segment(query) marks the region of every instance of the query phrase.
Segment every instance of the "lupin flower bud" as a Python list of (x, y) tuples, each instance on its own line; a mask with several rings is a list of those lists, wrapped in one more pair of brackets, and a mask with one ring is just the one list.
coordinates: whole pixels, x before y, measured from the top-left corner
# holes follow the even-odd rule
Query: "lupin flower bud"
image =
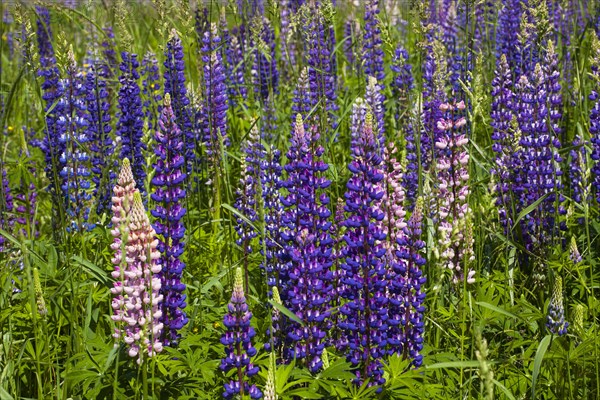
[(117, 221), (112, 232), (115, 239), (111, 247), (115, 253), (113, 260), (116, 269), (111, 274), (115, 280), (114, 287), (110, 290), (113, 295), (112, 307), (114, 311), (112, 318), (117, 324), (114, 335), (115, 339), (125, 343), (130, 357), (137, 357), (137, 363), (141, 364), (146, 356), (151, 357), (162, 350), (161, 336), (163, 325), (160, 321), (162, 314), (160, 307), (163, 297), (160, 293), (161, 281), (157, 275), (162, 270), (159, 262), (160, 254), (157, 248), (158, 242), (145, 210), (140, 193), (137, 189), (131, 194), (134, 183), (129, 164), (124, 161), (120, 177), (114, 191), (113, 208)]
[(584, 327), (584, 321), (585, 307), (581, 304), (577, 304), (573, 310), (573, 328), (576, 335), (582, 340), (585, 334)]
[(562, 290), (563, 292), (562, 278), (558, 276), (554, 280), (553, 293), (548, 308), (547, 322), (546, 325), (550, 332), (559, 336), (566, 335), (569, 324), (565, 319), (564, 314), (563, 295)]
[(570, 256), (569, 256), (571, 260), (574, 264), (578, 264), (582, 262), (583, 260), (578, 248), (577, 243), (575, 236), (571, 236), (570, 249)]
[(43, 295), (43, 290), (42, 288), (38, 270), (37, 268), (33, 268), (33, 283), (36, 301), (38, 312), (44, 318), (48, 313)]
[(221, 342), (225, 347), (225, 357), (221, 361), (220, 368), (224, 373), (233, 369), (238, 370), (235, 379), (224, 385), (225, 390), (222, 396), (227, 400), (239, 395), (243, 397), (246, 393), (253, 399), (258, 399), (262, 397), (261, 391), (254, 385), (250, 385), (246, 379), (259, 373), (259, 367), (254, 366), (251, 362), (251, 358), (256, 354), (256, 350), (252, 345), (252, 340), (255, 335), (255, 330), (250, 324), (252, 313), (248, 310), (244, 290), (242, 268), (236, 268), (235, 278), (231, 300), (228, 306), (228, 312), (225, 316), (223, 322), (227, 329), (221, 338)]
[(382, 87), (374, 77), (369, 76), (365, 96), (365, 101), (369, 106), (374, 118), (373, 124), (374, 124), (373, 128), (378, 144), (380, 154), (382, 156), (386, 145), (385, 142), (384, 115), (385, 111), (383, 102), (384, 103), (385, 98), (381, 92)]
[(275, 382), (275, 366), (276, 368), (275, 360), (275, 356), (272, 352), (269, 359), (269, 364), (267, 378), (265, 385), (264, 396), (264, 400), (277, 400), (278, 398), (276, 393)]

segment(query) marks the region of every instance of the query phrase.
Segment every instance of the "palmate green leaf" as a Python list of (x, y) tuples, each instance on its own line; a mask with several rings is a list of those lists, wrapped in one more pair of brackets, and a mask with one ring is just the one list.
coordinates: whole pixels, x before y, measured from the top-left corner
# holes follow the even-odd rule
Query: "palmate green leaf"
[(320, 394), (315, 392), (312, 392), (306, 389), (296, 389), (286, 393), (287, 396), (294, 397), (296, 396), (303, 399), (321, 399), (324, 397)]
[(343, 359), (340, 358), (334, 362), (326, 369), (320, 374), (320, 378), (325, 379), (330, 379), (343, 380), (352, 379), (356, 376), (350, 371), (351, 365)]
[(535, 356), (534, 363), (532, 379), (532, 389), (531, 387), (532, 394), (532, 398), (535, 398), (536, 387), (537, 381), (538, 376), (541, 369), (541, 365), (545, 354), (549, 346), (552, 336), (547, 334), (540, 342)]

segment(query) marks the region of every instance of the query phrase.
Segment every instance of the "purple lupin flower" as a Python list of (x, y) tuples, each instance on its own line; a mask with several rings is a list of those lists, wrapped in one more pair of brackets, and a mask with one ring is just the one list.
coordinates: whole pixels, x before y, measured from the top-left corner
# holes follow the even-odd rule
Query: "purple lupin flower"
[(521, 8), (522, 1), (518, 0), (508, 0), (503, 3), (498, 16), (498, 27), (496, 33), (496, 57), (498, 60), (504, 53), (510, 71), (515, 71), (519, 62), (518, 49), (518, 36), (520, 28)]
[(252, 83), (255, 95), (258, 100), (263, 103), (274, 93), (278, 93), (279, 77), (275, 52), (275, 36), (274, 31), (267, 19), (263, 17), (259, 17), (254, 20), (253, 25), (253, 36), (252, 45), (254, 49), (252, 69), (251, 68)]
[(366, 0), (365, 5), (363, 47), (364, 72), (367, 77), (374, 76), (381, 85), (385, 77), (384, 68), (384, 54), (382, 46), (381, 31), (378, 25), (379, 4), (379, 0)]
[(164, 75), (164, 86), (165, 94), (169, 93), (171, 97), (171, 102), (177, 125), (183, 133), (182, 139), (184, 151), (183, 155), (187, 166), (187, 170), (188, 176), (192, 171), (195, 158), (196, 146), (196, 138), (192, 124), (191, 117), (192, 113), (186, 87), (186, 80), (184, 72), (185, 68), (184, 61), (184, 51), (181, 40), (175, 30), (173, 30), (165, 50)]
[[(421, 287), (427, 282), (422, 273), (422, 268), (427, 262), (421, 253), (426, 244), (421, 239), (422, 229), (423, 203), (420, 197), (416, 202), (413, 212), (405, 227), (402, 235), (398, 235), (397, 242), (399, 249), (396, 255), (399, 261), (394, 267), (395, 273), (403, 278), (393, 284), (400, 286), (402, 296), (398, 306), (398, 313), (403, 330), (401, 336), (401, 346), (395, 347), (396, 351), (400, 350), (403, 358), (410, 358), (412, 366), (419, 367), (422, 363), (422, 357), (424, 326), (424, 315), (425, 309), (424, 305), (425, 295)], [(390, 310), (394, 309), (395, 304), (390, 300)]]
[(302, 16), (302, 20), (306, 27), (303, 31), (303, 43), (306, 50), (306, 63), (309, 68), (309, 79), (311, 102), (311, 109), (320, 104), (316, 119), (320, 115), (324, 115), (326, 120), (321, 123), (326, 123), (332, 117), (328, 114), (337, 109), (336, 98), (336, 72), (337, 68), (334, 55), (335, 39), (333, 31), (329, 25), (328, 27), (322, 9), (315, 4), (311, 4), (305, 3), (301, 10)]
[(552, 296), (548, 308), (547, 322), (546, 325), (550, 332), (555, 335), (562, 336), (566, 334), (569, 323), (565, 321), (563, 300), (563, 296), (562, 289), (563, 291), (562, 278), (556, 275), (554, 283)]
[(428, 171), (432, 162), (433, 152), (433, 145), (441, 133), (437, 126), (437, 122), (442, 116), (439, 106), (444, 102), (445, 94), (441, 86), (442, 76), (446, 74), (439, 67), (439, 60), (433, 55), (433, 46), (430, 46), (431, 51), (427, 53), (423, 69), (423, 108), (421, 117), (420, 150), (420, 160), (423, 170)]
[(591, 152), (590, 157), (592, 161), (591, 170), (591, 181), (595, 195), (596, 200), (600, 205), (600, 104), (599, 87), (597, 82), (600, 82), (600, 41), (595, 34), (592, 41), (592, 54), (590, 58), (592, 82), (595, 83), (588, 97), (591, 103), (591, 107), (589, 113), (589, 125), (591, 148)]
[(116, 52), (115, 50), (116, 46), (114, 33), (112, 27), (108, 26), (102, 29), (105, 34), (105, 38), (101, 44), (102, 50), (102, 54), (104, 58), (103, 73), (106, 78), (111, 78), (117, 70), (118, 66), (118, 62)]
[[(308, 118), (313, 106), (311, 97), (309, 77), (309, 68), (305, 66), (302, 70), (298, 79), (298, 82), (294, 90), (292, 102), (292, 111), (294, 115), (301, 114), (305, 124), (305, 128), (307, 128), (309, 120), (314, 120), (314, 118)], [(295, 119), (292, 122), (292, 129), (295, 123)]]
[(260, 142), (258, 128), (255, 123), (248, 135), (248, 139), (242, 145), (244, 156), (241, 163), (241, 169), (240, 186), (236, 192), (235, 208), (246, 218), (236, 216), (236, 231), (238, 235), (236, 242), (242, 249), (242, 259), (244, 263), (245, 290), (249, 291), (248, 268), (248, 258), (252, 253), (252, 240), (258, 236), (257, 232), (251, 224), (258, 220), (257, 205), (256, 203), (261, 171), (260, 166), (263, 157), (264, 149)]
[(507, 234), (512, 226), (512, 187), (518, 183), (515, 173), (517, 161), (513, 155), (517, 149), (515, 147), (518, 143), (518, 138), (515, 142), (515, 133), (513, 129), (513, 111), (516, 101), (513, 91), (512, 74), (505, 54), (502, 54), (498, 62), (492, 84), (491, 125), (493, 129), (491, 137), (493, 141), (492, 149), (495, 153), (495, 165), (492, 171), (492, 175), (496, 181), (496, 204), (499, 209), (499, 219)]
[(557, 100), (549, 100), (556, 95), (555, 89), (557, 84), (551, 84), (554, 88), (548, 87), (546, 75), (538, 63), (534, 71), (532, 83), (523, 75), (516, 86), (519, 98), (517, 118), (522, 135), (520, 143), (522, 149), (517, 155), (520, 165), (519, 175), (522, 182), (522, 187), (518, 188), (520, 194), (517, 212), (521, 211), (541, 198), (546, 196), (536, 209), (526, 215), (521, 222), (522, 232), (528, 251), (541, 251), (547, 242), (558, 236), (558, 215), (563, 215), (567, 212), (561, 204), (564, 199), (560, 192), (562, 188), (560, 163), (562, 159), (559, 154), (560, 143), (555, 133), (559, 129), (556, 121), (557, 113), (554, 105)]
[(235, 279), (231, 300), (228, 306), (228, 312), (225, 316), (223, 322), (227, 329), (221, 338), (221, 342), (225, 347), (225, 358), (221, 359), (220, 369), (224, 372), (236, 370), (235, 378), (224, 385), (225, 390), (222, 396), (226, 399), (230, 399), (237, 395), (243, 398), (246, 393), (253, 399), (260, 399), (262, 395), (261, 391), (254, 385), (250, 385), (246, 379), (259, 373), (259, 368), (251, 363), (251, 357), (256, 356), (256, 350), (251, 343), (255, 335), (255, 330), (250, 324), (252, 314), (248, 309), (244, 292), (243, 275), (241, 268), (236, 268)]
[(282, 168), (280, 162), (280, 151), (271, 146), (269, 151), (265, 152), (265, 156), (260, 165), (261, 170), (260, 175), (264, 212), (264, 219), (266, 235), (264, 239), (265, 241), (265, 260), (263, 266), (267, 275), (267, 282), (269, 287), (277, 286), (281, 288), (281, 293), (287, 295), (287, 271), (283, 269), (284, 265), (281, 261), (283, 254), (280, 235), (280, 229), (283, 208), (279, 191), (282, 184)]
[(59, 141), (62, 145), (63, 151), (59, 158), (61, 169), (59, 173), (61, 180), (61, 186), (67, 217), (70, 221), (67, 229), (75, 231), (91, 230), (95, 225), (88, 223), (90, 208), (92, 200), (91, 193), (91, 185), (90, 158), (87, 152), (89, 117), (89, 113), (85, 103), (86, 91), (83, 79), (83, 75), (79, 70), (71, 47), (68, 53), (68, 63), (66, 71), (66, 78), (62, 81), (64, 96), (58, 101), (64, 104), (64, 113), (58, 118), (57, 124), (63, 127)]
[(387, 249), (380, 243), (387, 238), (381, 224), (384, 214), (378, 205), (385, 193), (382, 186), (383, 174), (380, 168), (382, 159), (378, 152), (377, 140), (373, 131), (373, 115), (367, 112), (360, 137), (352, 150), (354, 156), (348, 167), (352, 175), (346, 186), (348, 191), (345, 193), (347, 217), (343, 225), (347, 228), (344, 237), (346, 244), (345, 259), (341, 266), (343, 290), (342, 296), (347, 301), (341, 306), (339, 325), (344, 332), (337, 348), (344, 350), (348, 361), (354, 366), (359, 366), (356, 372), (356, 383), (360, 385), (369, 378), (370, 385), (380, 385), (385, 382), (381, 359), (384, 355), (387, 344), (387, 308), (385, 254)]
[(112, 130), (111, 121), (110, 105), (108, 101), (108, 95), (106, 77), (106, 70), (97, 64), (90, 67), (85, 76), (85, 99), (87, 110), (87, 130), (91, 160), (91, 167), (93, 187), (93, 196), (96, 200), (96, 214), (100, 215), (110, 209), (111, 190), (116, 176), (111, 159), (115, 150), (115, 144), (110, 134)]
[(65, 105), (63, 101), (59, 101), (63, 95), (63, 86), (60, 81), (60, 73), (56, 64), (56, 60), (52, 43), (52, 33), (50, 25), (50, 15), (46, 8), (39, 6), (35, 8), (39, 17), (36, 21), (37, 26), (38, 49), (40, 57), (40, 68), (37, 75), (44, 79), (41, 85), (42, 93), (42, 98), (45, 102), (45, 130), (43, 139), (40, 146), (45, 156), (45, 171), (50, 183), (49, 189), (53, 196), (54, 203), (58, 206), (61, 202), (59, 193), (61, 184), (59, 174), (60, 168), (59, 157), (64, 151), (64, 144), (59, 139), (66, 128), (57, 122), (65, 112)]
[(143, 205), (140, 193), (136, 188), (129, 161), (125, 158), (117, 183), (114, 188), (113, 202), (112, 233), (114, 240), (111, 248), (114, 253), (113, 262), (115, 269), (111, 274), (115, 281), (111, 292), (113, 296), (112, 305), (114, 313), (112, 319), (117, 324), (113, 335), (116, 340), (115, 347), (122, 340), (128, 348), (129, 357), (137, 357), (137, 363), (141, 364), (146, 356), (151, 357), (162, 350), (160, 339), (163, 325), (160, 321), (161, 315), (160, 305), (163, 299), (160, 293), (161, 281), (156, 275), (162, 270), (159, 262), (160, 254), (157, 249), (158, 242)]
[[(0, 228), (10, 232), (12, 229), (13, 219), (11, 216), (14, 204), (4, 163), (2, 162), (0, 165), (1, 176), (0, 174)], [(6, 250), (6, 240), (4, 236), (0, 234), (0, 253), (4, 253)]]
[(228, 84), (227, 85), (229, 97), (231, 99), (239, 98), (244, 99), (247, 95), (247, 89), (244, 75), (245, 67), (244, 58), (241, 41), (243, 36), (241, 27), (237, 27), (232, 30), (232, 34), (225, 52), (227, 71)]
[(118, 100), (120, 113), (117, 128), (117, 137), (120, 141), (121, 148), (120, 155), (122, 159), (127, 158), (130, 160), (136, 184), (142, 194), (145, 195), (145, 187), (144, 182), (146, 177), (144, 153), (146, 150), (146, 145), (143, 141), (143, 132), (144, 118), (140, 93), (140, 88), (138, 82), (140, 76), (138, 72), (139, 64), (137, 60), (137, 55), (126, 52), (121, 53), (122, 61), (120, 65), (121, 74), (119, 78), (120, 86)]
[(306, 131), (300, 114), (298, 114), (287, 157), (289, 163), (284, 168), (287, 173), (287, 179), (281, 184), (288, 194), (281, 200), (285, 209), (282, 219), (282, 228), (281, 237), (285, 244), (286, 255), (289, 261), (287, 268), (288, 282), (288, 292), (284, 304), (305, 324), (290, 323), (287, 336), (291, 343), (284, 356), (288, 360), (292, 359), (305, 360), (309, 370), (313, 372), (320, 370), (323, 364), (321, 358), (325, 343), (326, 329), (330, 313), (328, 305), (331, 292), (332, 239), (329, 234), (331, 223), (329, 219), (331, 213), (328, 208), (329, 199), (324, 191), (331, 183), (324, 176), (329, 166), (320, 159), (325, 150), (318, 144), (319, 136), (315, 129)]
[(588, 187), (587, 170), (587, 150), (579, 135), (576, 135), (572, 143), (572, 148), (569, 153), (570, 154), (569, 171), (569, 181), (573, 200), (580, 204), (584, 201), (588, 201), (589, 199), (588, 193), (589, 193)]
[(406, 158), (406, 167), (403, 176), (403, 185), (406, 191), (406, 204), (407, 210), (412, 210), (416, 201), (419, 182), (418, 170), (419, 168), (419, 157), (417, 153), (417, 145), (415, 138), (413, 122), (411, 118), (412, 112), (411, 93), (414, 87), (414, 79), (408, 53), (404, 48), (398, 46), (395, 51), (394, 57), (391, 65), (391, 69), (393, 73), (393, 80), (391, 85), (393, 96), (396, 100), (396, 128), (404, 134)]
[(183, 134), (177, 124), (169, 93), (165, 94), (163, 107), (155, 136), (156, 145), (155, 152), (157, 158), (154, 165), (155, 171), (151, 184), (154, 190), (151, 196), (156, 205), (151, 214), (156, 219), (153, 226), (159, 238), (158, 250), (161, 256), (160, 261), (162, 268), (160, 273), (161, 285), (161, 294), (164, 300), (161, 306), (161, 321), (164, 325), (163, 335), (161, 339), (163, 344), (169, 346), (176, 346), (180, 336), (179, 332), (189, 320), (183, 310), (186, 306), (186, 297), (183, 293), (186, 287), (181, 281), (183, 270), (185, 265), (181, 259), (184, 249), (184, 243), (185, 227), (182, 219), (186, 212), (182, 204), (186, 194), (184, 187), (184, 182), (186, 178)]
[(204, 75), (205, 104), (203, 108), (204, 118), (204, 133), (203, 140), (207, 149), (207, 154), (216, 167), (219, 163), (220, 155), (218, 152), (222, 140), (224, 146), (228, 147), (230, 143), (228, 137), (227, 119), (228, 99), (227, 88), (225, 84), (226, 80), (225, 72), (221, 55), (218, 48), (221, 41), (217, 31), (217, 26), (213, 23), (210, 30), (204, 32), (202, 43), (202, 59), (204, 63), (203, 71)]
[(468, 184), (469, 176), (468, 169), (469, 155), (464, 148), (468, 141), (463, 128), (466, 124), (466, 119), (461, 116), (455, 116), (461, 114), (465, 108), (465, 103), (462, 101), (454, 105), (446, 103), (441, 104), (440, 108), (448, 117), (438, 120), (438, 129), (444, 134), (435, 141), (436, 155), (436, 171), (438, 182), (436, 195), (440, 201), (438, 219), (439, 243), (442, 266), (450, 270), (452, 274), (452, 280), (455, 284), (461, 282), (474, 283), (474, 270), (468, 268), (474, 257), (472, 253), (472, 245), (468, 236), (469, 220), (471, 212), (468, 202), (469, 188)]

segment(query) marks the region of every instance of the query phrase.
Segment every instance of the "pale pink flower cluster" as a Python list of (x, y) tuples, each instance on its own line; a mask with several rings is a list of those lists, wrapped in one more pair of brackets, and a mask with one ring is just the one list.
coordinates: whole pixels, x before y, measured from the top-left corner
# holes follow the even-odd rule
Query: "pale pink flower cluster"
[(158, 243), (155, 232), (150, 223), (139, 192), (136, 188), (129, 161), (125, 159), (116, 185), (113, 190), (113, 228), (111, 232), (114, 238), (111, 248), (114, 252), (113, 262), (115, 269), (111, 274), (115, 281), (111, 293), (113, 294), (112, 307), (114, 311), (112, 318), (116, 325), (114, 337), (117, 341), (123, 340), (128, 348), (129, 357), (137, 357), (138, 364), (143, 361), (144, 351), (150, 357), (163, 349), (160, 339), (163, 325), (159, 320), (161, 316), (160, 305), (163, 296), (159, 294), (161, 286), (160, 278), (156, 275), (162, 270), (159, 263), (160, 253), (157, 249)]
[[(471, 212), (468, 202), (469, 188), (468, 183), (469, 177), (468, 168), (469, 156), (465, 148), (468, 140), (461, 128), (467, 124), (464, 116), (455, 120), (451, 118), (441, 119), (437, 122), (437, 128), (443, 132), (436, 141), (435, 146), (439, 155), (436, 161), (437, 178), (438, 182), (437, 195), (440, 202), (438, 231), (439, 237), (440, 257), (443, 263), (443, 267), (452, 271), (452, 278), (454, 283), (462, 282), (465, 277), (464, 271), (467, 270), (466, 279), (467, 283), (475, 283), (475, 271), (468, 267), (474, 258), (472, 244), (468, 234), (469, 228), (469, 220)], [(440, 105), (440, 110), (450, 115), (455, 111), (462, 112), (466, 106), (462, 101), (454, 105), (444, 103)]]

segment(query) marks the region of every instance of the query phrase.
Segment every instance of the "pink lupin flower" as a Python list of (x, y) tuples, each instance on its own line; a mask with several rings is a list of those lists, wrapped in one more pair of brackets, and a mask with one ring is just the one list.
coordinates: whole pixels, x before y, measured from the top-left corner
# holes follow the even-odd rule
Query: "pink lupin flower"
[(159, 293), (161, 285), (159, 277), (155, 275), (162, 271), (159, 262), (160, 254), (157, 249), (158, 243), (155, 232), (150, 223), (139, 192), (135, 187), (135, 183), (129, 162), (125, 158), (117, 184), (114, 189), (113, 204), (113, 231), (114, 242), (111, 247), (115, 253), (113, 260), (116, 269), (111, 274), (116, 281), (111, 291), (113, 295), (112, 307), (114, 311), (112, 318), (117, 325), (114, 335), (117, 344), (121, 339), (127, 345), (129, 357), (137, 357), (138, 364), (142, 363), (144, 354), (150, 357), (163, 349), (159, 340), (163, 325), (159, 320), (162, 314), (159, 307), (163, 297)]
[[(465, 279), (468, 283), (473, 283), (475, 272), (467, 267), (473, 259), (472, 242), (470, 235), (469, 207), (468, 200), (469, 191), (468, 182), (469, 177), (468, 168), (469, 155), (464, 148), (468, 140), (461, 128), (465, 127), (466, 121), (464, 117), (454, 118), (441, 118), (437, 123), (438, 129), (443, 133), (436, 141), (435, 146), (439, 154), (436, 160), (438, 176), (437, 193), (440, 203), (438, 214), (439, 220), (438, 226), (440, 254), (443, 267), (449, 269), (452, 273), (452, 279), (455, 284)], [(465, 110), (464, 101), (453, 105), (449, 104), (440, 104), (440, 110), (449, 113)], [(466, 276), (463, 270), (467, 269)]]

